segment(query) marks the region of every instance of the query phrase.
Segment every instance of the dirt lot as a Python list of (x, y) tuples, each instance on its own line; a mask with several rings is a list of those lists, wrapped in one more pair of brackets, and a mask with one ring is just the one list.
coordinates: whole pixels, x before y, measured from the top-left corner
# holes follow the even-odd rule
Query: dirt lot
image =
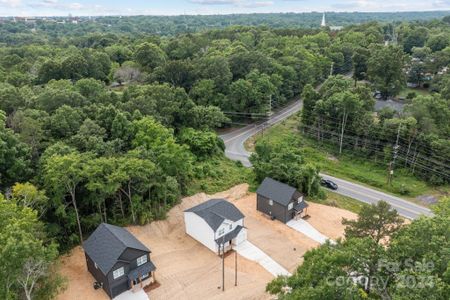
[[(137, 238), (150, 248), (152, 252), (151, 257), (157, 267), (155, 279), (162, 285), (149, 293), (151, 299), (270, 299), (269, 295), (264, 292), (266, 284), (273, 278), (271, 274), (257, 264), (238, 255), (238, 286), (234, 287), (234, 254), (225, 258), (225, 292), (221, 291), (221, 259), (208, 249), (184, 233), (183, 210), (212, 198), (225, 198), (234, 203), (245, 215), (245, 225), (248, 229), (248, 239), (254, 244), (259, 247), (276, 261), (291, 272), (301, 263), (303, 254), (309, 249), (319, 244), (298, 232), (277, 221), (271, 221), (256, 210), (256, 195), (248, 192), (248, 186), (244, 184), (235, 187), (227, 191), (210, 196), (202, 193), (183, 199), (181, 203), (170, 211), (166, 220), (154, 222), (144, 226), (133, 226), (128, 228)], [(105, 293), (101, 290), (95, 291), (92, 287), (93, 277), (87, 272), (82, 248), (76, 247), (69, 256), (61, 258), (62, 267), (61, 273), (68, 278), (68, 289), (58, 296), (57, 300), (69, 300), (78, 299), (82, 300), (93, 299), (97, 300), (108, 299)], [(336, 238), (343, 234), (343, 226), (339, 224), (342, 217), (351, 218), (356, 217), (353, 213), (336, 208), (310, 203), (309, 212), (311, 218), (307, 220), (322, 233), (332, 238)]]

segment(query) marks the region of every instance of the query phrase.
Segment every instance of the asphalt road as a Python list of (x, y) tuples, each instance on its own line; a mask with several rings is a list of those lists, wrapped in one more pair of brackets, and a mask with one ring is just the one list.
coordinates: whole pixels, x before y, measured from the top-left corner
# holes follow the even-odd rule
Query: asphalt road
[[(360, 201), (370, 204), (375, 203), (380, 200), (384, 200), (397, 210), (400, 215), (410, 219), (414, 219), (421, 215), (433, 215), (429, 209), (406, 200), (345, 180), (330, 176), (325, 174), (321, 174), (322, 177), (333, 180), (339, 187), (336, 193), (353, 198)], [(252, 167), (249, 158), (251, 153), (245, 150), (244, 143), (248, 139), (264, 129), (278, 123), (299, 111), (302, 107), (302, 101), (298, 100), (272, 115), (266, 122), (252, 124), (220, 136), (224, 141), (226, 147), (225, 154), (229, 159), (241, 161), (245, 167)]]

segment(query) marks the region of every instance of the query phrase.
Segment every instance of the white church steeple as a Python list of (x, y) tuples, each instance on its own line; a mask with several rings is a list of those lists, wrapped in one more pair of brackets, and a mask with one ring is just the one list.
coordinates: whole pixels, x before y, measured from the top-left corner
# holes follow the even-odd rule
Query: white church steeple
[(321, 23), (321, 27), (326, 27), (326, 24), (325, 13), (323, 13), (322, 22)]

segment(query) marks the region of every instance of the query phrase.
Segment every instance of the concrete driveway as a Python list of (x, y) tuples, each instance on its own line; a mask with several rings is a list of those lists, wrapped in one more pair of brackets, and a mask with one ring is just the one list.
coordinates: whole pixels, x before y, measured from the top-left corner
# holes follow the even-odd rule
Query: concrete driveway
[(129, 290), (119, 295), (112, 300), (149, 300), (149, 298), (148, 296), (143, 289), (140, 290), (136, 292), (131, 292), (133, 291)]
[(234, 247), (238, 254), (248, 259), (256, 262), (266, 269), (269, 272), (276, 277), (280, 275), (291, 276), (291, 274), (283, 267), (276, 262), (268, 255), (249, 241), (245, 241)]
[(306, 221), (302, 219), (293, 219), (286, 223), (286, 225), (303, 234), (317, 242), (321, 244), (324, 244), (329, 238), (321, 233), (317, 230), (310, 224)]

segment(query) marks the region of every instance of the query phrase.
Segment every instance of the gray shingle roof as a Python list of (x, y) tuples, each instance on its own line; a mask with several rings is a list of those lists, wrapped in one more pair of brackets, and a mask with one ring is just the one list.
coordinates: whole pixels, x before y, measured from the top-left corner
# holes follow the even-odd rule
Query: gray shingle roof
[(215, 242), (219, 245), (225, 244), (236, 237), (244, 227), (240, 225), (238, 225), (234, 230), (216, 239)]
[(309, 206), (305, 201), (301, 201), (301, 202), (297, 204), (294, 208), (295, 210), (299, 212), (302, 211)]
[(296, 189), (288, 185), (281, 182), (275, 180), (269, 177), (266, 177), (257, 190), (256, 193), (272, 200), (284, 206), (287, 206), (291, 200), (293, 195), (296, 191)]
[(150, 261), (148, 261), (148, 262), (134, 269), (129, 272), (128, 277), (130, 280), (134, 280), (143, 275), (156, 270), (156, 268), (154, 264)]
[(224, 199), (212, 199), (207, 201), (189, 209), (185, 210), (185, 212), (192, 212), (196, 214), (205, 220), (214, 231), (218, 229), (224, 220), (230, 220), (234, 222), (244, 218), (244, 215), (231, 203)]
[(94, 261), (102, 272), (106, 275), (116, 263), (123, 252), (128, 248), (133, 248), (147, 252), (151, 251), (138, 240), (128, 231), (124, 228), (104, 223), (102, 223), (97, 228), (85, 242), (84, 241), (83, 247), (88, 256)]

